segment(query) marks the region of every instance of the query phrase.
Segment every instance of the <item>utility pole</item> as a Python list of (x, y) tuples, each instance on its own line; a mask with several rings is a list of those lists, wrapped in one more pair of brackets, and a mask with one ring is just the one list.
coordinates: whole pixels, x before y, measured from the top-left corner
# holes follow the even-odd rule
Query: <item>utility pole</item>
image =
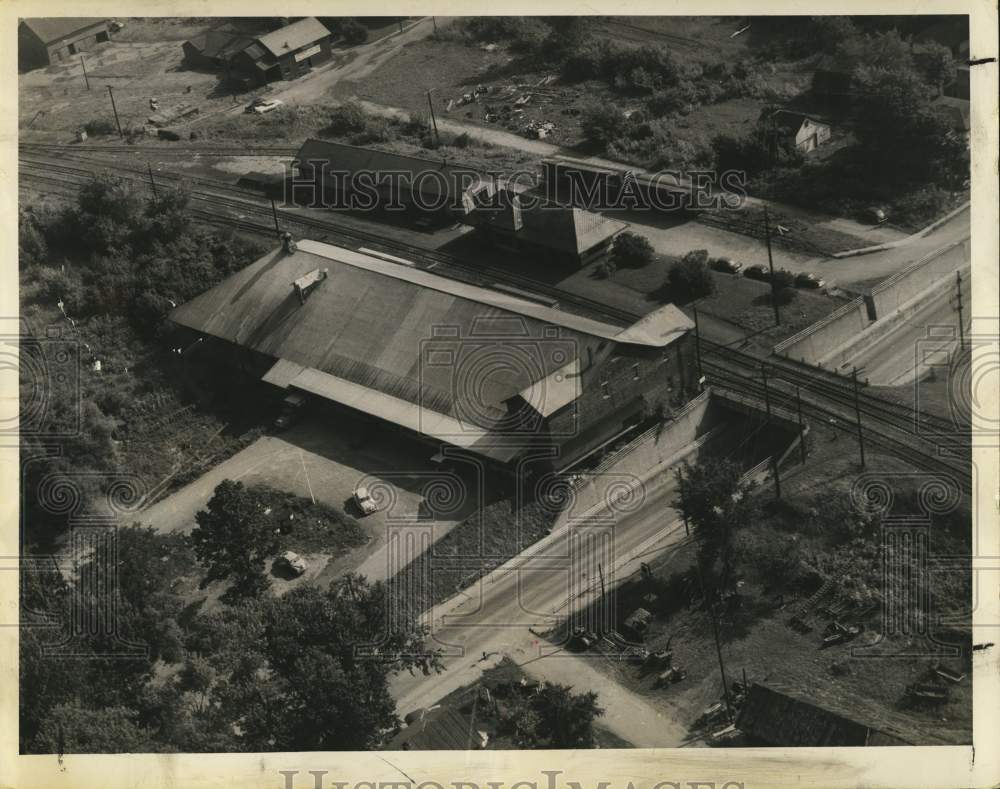
[(109, 84), (105, 87), (107, 87), (111, 101), (114, 114), (119, 135), (122, 140), (124, 137), (119, 118), (117, 111), (112, 88)]
[(154, 198), (154, 200), (158, 200), (158, 195), (156, 186), (155, 181), (151, 167), (151, 163), (147, 162), (147, 167), (149, 175)]
[(853, 367), (852, 373), (857, 430), (861, 468), (865, 467), (864, 443), (860, 409), (859, 400), (859, 387), (857, 377), (857, 368)]
[(690, 531), (688, 518), (683, 505), (684, 489), (684, 480), (682, 471), (677, 469), (676, 474), (681, 497), (680, 508), (686, 536), (690, 536)]
[(714, 608), (710, 599), (704, 582), (703, 573), (701, 566), (700, 559), (696, 558), (695, 563), (702, 592), (712, 625), (713, 633), (724, 693), (724, 697), (728, 718), (732, 722), (733, 714), (730, 699), (729, 690), (725, 672), (717, 623)]
[(776, 499), (781, 499), (781, 485), (777, 459), (772, 454), (771, 460), (772, 476), (773, 474), (775, 485), (775, 495)]
[(956, 271), (956, 289), (957, 301), (958, 323), (960, 342), (959, 352), (964, 354), (965, 348), (962, 292), (962, 278), (961, 271)]
[(87, 72), (84, 57), (81, 53), (80, 59), (87, 90), (90, 90), (89, 78)]
[(601, 589), (601, 595), (602, 601), (605, 596), (606, 592), (602, 566), (601, 563), (598, 563), (599, 576)]
[(695, 326), (696, 346), (696, 360), (699, 379), (699, 383), (700, 385), (700, 380), (703, 376), (701, 355), (700, 350), (700, 337), (698, 313), (696, 305), (692, 305), (693, 314)]
[(277, 236), (280, 238), (281, 234), (281, 230), (279, 225), (278, 216), (274, 199), (269, 200), (271, 204), (274, 223)]
[(798, 386), (796, 386), (796, 400), (798, 423), (801, 458), (802, 465), (806, 463), (807, 455), (805, 443), (804, 428), (801, 403), (800, 390)]
[(432, 22), (435, 35), (438, 31), (436, 23), (436, 17), (432, 16)]
[(769, 393), (766, 365), (762, 363), (761, 368), (763, 380), (764, 394), (765, 405), (767, 420), (768, 424), (771, 420), (771, 411)]
[(426, 91), (426, 94), (428, 102), (433, 129), (437, 145), (440, 146), (440, 140), (433, 104), (431, 97), (432, 88), (431, 90)]
[(772, 301), (775, 319), (775, 325), (780, 327), (780, 313), (777, 298), (777, 293), (772, 252), (769, 214), (766, 202), (764, 205), (764, 214), (765, 236), (768, 256)]

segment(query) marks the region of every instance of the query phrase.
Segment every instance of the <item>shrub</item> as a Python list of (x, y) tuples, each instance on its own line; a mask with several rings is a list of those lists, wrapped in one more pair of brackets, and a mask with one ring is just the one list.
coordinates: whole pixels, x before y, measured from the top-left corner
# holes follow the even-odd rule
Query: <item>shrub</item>
[(362, 44), (368, 41), (368, 29), (363, 25), (357, 21), (352, 19), (346, 19), (341, 26), (341, 33), (347, 44), (354, 45)]
[(463, 132), (454, 138), (451, 143), (454, 147), (463, 148), (463, 149), (469, 147), (472, 143), (472, 139), (468, 132)]
[(614, 261), (609, 259), (601, 262), (595, 269), (594, 273), (597, 278), (602, 279), (608, 279), (617, 271), (617, 267)]
[(687, 301), (712, 295), (715, 291), (717, 285), (707, 264), (708, 260), (708, 251), (703, 249), (689, 252), (683, 258), (672, 265), (668, 273), (668, 284), (671, 295), (680, 300)]
[(351, 136), (350, 140), (353, 145), (364, 145), (376, 142), (386, 142), (391, 141), (394, 137), (394, 132), (393, 127), (387, 119), (383, 118), (368, 118), (362, 130)]
[(773, 303), (779, 306), (784, 306), (792, 302), (797, 296), (797, 291), (792, 287), (778, 287), (772, 294), (771, 299)]
[(654, 252), (653, 247), (645, 237), (631, 232), (623, 232), (615, 238), (612, 254), (612, 258), (617, 267), (632, 267), (636, 268), (644, 266), (653, 260)]
[(368, 115), (357, 101), (346, 101), (331, 112), (329, 125), (325, 131), (338, 135), (362, 132), (368, 123)]
[(628, 128), (629, 122), (617, 105), (610, 103), (594, 103), (585, 108), (581, 116), (581, 127), (584, 134), (589, 140), (605, 145), (623, 136)]
[(776, 290), (794, 287), (795, 275), (789, 271), (784, 269), (776, 270), (771, 280)]
[(99, 136), (112, 134), (116, 132), (116, 126), (111, 122), (104, 119), (89, 120), (84, 126), (84, 129), (89, 136)]

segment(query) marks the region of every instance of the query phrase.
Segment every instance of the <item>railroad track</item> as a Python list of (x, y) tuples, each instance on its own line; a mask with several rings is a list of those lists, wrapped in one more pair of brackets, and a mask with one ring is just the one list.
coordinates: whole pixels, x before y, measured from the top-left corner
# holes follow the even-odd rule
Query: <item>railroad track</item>
[[(918, 468), (944, 475), (954, 481), (957, 487), (967, 492), (972, 490), (971, 458), (967, 455), (945, 454), (933, 442), (927, 441), (875, 418), (862, 421), (862, 434), (866, 443), (880, 447)], [(721, 364), (702, 361), (706, 376), (712, 388), (732, 391), (738, 394), (750, 394), (761, 399), (768, 398), (773, 406), (795, 411), (797, 405), (795, 394), (782, 387), (782, 382), (765, 386), (762, 380), (750, 376), (742, 375)], [(807, 394), (801, 397), (802, 414), (846, 434), (857, 435), (857, 423), (851, 407), (837, 407), (831, 403), (816, 402), (824, 396)]]
[(127, 153), (133, 154), (180, 155), (189, 157), (194, 155), (227, 157), (244, 156), (294, 156), (301, 146), (287, 145), (257, 145), (247, 146), (162, 144), (164, 145), (126, 145), (79, 144), (71, 145), (55, 143), (32, 143), (20, 142), (18, 148), (21, 153), (72, 155), (118, 154)]
[[(542, 296), (553, 306), (625, 327), (638, 320), (639, 316), (502, 269), (484, 264), (473, 265), (447, 253), (388, 238), (383, 235), (347, 225), (333, 213), (322, 216), (312, 216), (281, 208), (272, 210), (271, 203), (254, 192), (221, 182), (202, 178), (190, 178), (174, 173), (160, 171), (156, 176), (158, 182), (173, 185), (188, 184), (194, 214), (204, 221), (259, 232), (274, 233), (274, 213), (283, 227), (298, 226), (306, 229), (318, 240), (334, 239), (338, 242), (383, 251), (409, 260), (419, 267), (473, 284), (489, 287), (499, 285), (523, 291), (526, 298)], [(21, 177), (73, 190), (103, 172), (111, 172), (148, 191), (152, 189), (146, 170), (122, 164), (77, 162), (69, 165), (65, 161), (22, 155), (19, 160)], [(219, 208), (239, 215), (219, 213)]]
[[(723, 359), (732, 366), (745, 371), (744, 375), (763, 378), (762, 367), (766, 367), (768, 377), (772, 380), (781, 380), (798, 387), (803, 391), (821, 395), (840, 404), (854, 408), (855, 398), (852, 380), (829, 371), (816, 368), (809, 368), (792, 361), (775, 356), (763, 358), (701, 338), (701, 357), (710, 363), (713, 357)], [(862, 413), (921, 437), (934, 436), (954, 436), (957, 428), (951, 421), (866, 393), (860, 383), (857, 400), (858, 408)], [(955, 443), (962, 443), (956, 437)]]

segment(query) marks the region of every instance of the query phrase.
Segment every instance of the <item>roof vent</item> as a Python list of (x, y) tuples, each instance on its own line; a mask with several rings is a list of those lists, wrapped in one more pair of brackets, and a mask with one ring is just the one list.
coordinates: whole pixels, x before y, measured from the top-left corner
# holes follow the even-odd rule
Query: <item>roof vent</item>
[(295, 292), (299, 299), (300, 304), (304, 304), (311, 292), (317, 288), (328, 276), (329, 269), (315, 269), (293, 281), (292, 285)]

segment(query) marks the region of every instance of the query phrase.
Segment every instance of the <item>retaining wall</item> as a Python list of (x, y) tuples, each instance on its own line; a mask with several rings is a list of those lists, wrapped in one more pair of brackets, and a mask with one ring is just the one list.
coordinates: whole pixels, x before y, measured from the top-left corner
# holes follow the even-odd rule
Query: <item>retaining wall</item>
[(829, 315), (773, 347), (773, 353), (806, 363), (816, 365), (823, 363), (833, 350), (848, 344), (871, 324), (868, 308), (863, 297), (857, 297)]
[(641, 486), (640, 482), (652, 476), (656, 469), (666, 468), (682, 459), (696, 457), (700, 449), (716, 435), (713, 412), (710, 407), (712, 393), (707, 389), (691, 401), (668, 423), (648, 429), (607, 458), (595, 468), (576, 477), (572, 484), (573, 492), (566, 507), (557, 518), (553, 528), (578, 518), (597, 507), (610, 504), (613, 510), (620, 510), (628, 505), (616, 506), (613, 499), (621, 496), (624, 502), (630, 495), (628, 491)]
[(907, 305), (940, 281), (954, 278), (955, 272), (969, 265), (971, 259), (970, 238), (949, 245), (914, 263), (872, 288), (868, 294), (874, 306), (876, 320), (881, 320)]

